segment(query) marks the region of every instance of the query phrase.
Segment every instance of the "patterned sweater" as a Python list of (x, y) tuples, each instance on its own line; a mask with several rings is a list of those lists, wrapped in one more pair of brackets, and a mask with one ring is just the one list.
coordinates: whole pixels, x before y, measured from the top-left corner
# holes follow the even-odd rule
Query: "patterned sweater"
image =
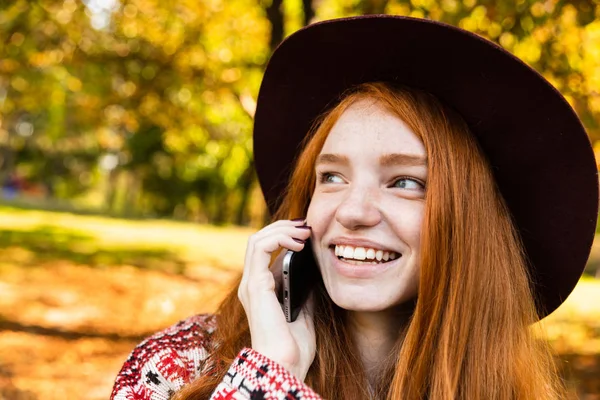
[[(129, 356), (117, 377), (111, 395), (111, 400), (167, 400), (186, 384), (210, 370), (212, 363), (209, 357), (212, 348), (211, 339), (216, 326), (216, 318), (212, 315), (198, 315), (180, 322), (146, 339), (135, 348)], [(237, 399), (249, 399), (253, 400), (268, 399), (304, 400), (321, 399), (319, 395), (279, 364), (251, 349), (245, 348), (240, 351), (227, 373), (210, 398), (212, 400)]]

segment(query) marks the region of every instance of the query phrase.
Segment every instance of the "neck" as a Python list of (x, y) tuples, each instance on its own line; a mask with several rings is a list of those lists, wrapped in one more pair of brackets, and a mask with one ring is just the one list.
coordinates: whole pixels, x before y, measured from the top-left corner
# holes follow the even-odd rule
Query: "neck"
[(366, 376), (371, 386), (375, 388), (378, 375), (390, 356), (393, 356), (393, 350), (408, 323), (413, 310), (412, 306), (401, 305), (395, 308), (376, 312), (354, 311), (348, 311), (348, 326), (351, 334), (356, 346), (365, 371)]

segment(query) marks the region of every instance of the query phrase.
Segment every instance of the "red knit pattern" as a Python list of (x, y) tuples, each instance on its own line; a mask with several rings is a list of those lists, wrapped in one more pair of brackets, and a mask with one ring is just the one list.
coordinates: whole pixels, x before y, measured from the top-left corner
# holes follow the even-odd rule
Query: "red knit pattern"
[[(111, 396), (111, 400), (168, 400), (181, 388), (210, 369), (209, 357), (211, 349), (211, 339), (216, 326), (216, 318), (212, 315), (199, 315), (187, 319), (146, 339), (135, 348), (126, 361), (116, 379)], [(217, 387), (210, 400), (239, 399), (249, 399), (256, 400), (267, 399), (290, 400), (321, 399), (315, 392), (280, 365), (252, 349), (242, 349), (230, 367), (223, 380)]]

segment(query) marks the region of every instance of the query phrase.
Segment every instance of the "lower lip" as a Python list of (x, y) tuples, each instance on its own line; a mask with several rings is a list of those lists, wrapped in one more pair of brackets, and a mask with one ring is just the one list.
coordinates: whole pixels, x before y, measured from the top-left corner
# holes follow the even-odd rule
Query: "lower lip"
[(372, 278), (386, 271), (396, 264), (400, 259), (401, 257), (389, 262), (377, 264), (370, 264), (356, 265), (347, 263), (335, 256), (333, 248), (330, 253), (333, 260), (333, 264), (335, 269), (339, 274), (349, 278), (358, 278), (365, 279)]

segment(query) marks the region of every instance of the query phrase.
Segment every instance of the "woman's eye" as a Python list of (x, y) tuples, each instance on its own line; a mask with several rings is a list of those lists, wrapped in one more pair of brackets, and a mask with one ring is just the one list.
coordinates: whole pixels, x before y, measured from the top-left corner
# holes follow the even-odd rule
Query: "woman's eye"
[(325, 172), (320, 174), (320, 182), (325, 183), (343, 183), (343, 179), (338, 176), (332, 173)]
[(424, 184), (417, 180), (405, 177), (403, 177), (398, 179), (394, 182), (393, 187), (404, 189), (413, 190), (423, 190), (424, 188)]

